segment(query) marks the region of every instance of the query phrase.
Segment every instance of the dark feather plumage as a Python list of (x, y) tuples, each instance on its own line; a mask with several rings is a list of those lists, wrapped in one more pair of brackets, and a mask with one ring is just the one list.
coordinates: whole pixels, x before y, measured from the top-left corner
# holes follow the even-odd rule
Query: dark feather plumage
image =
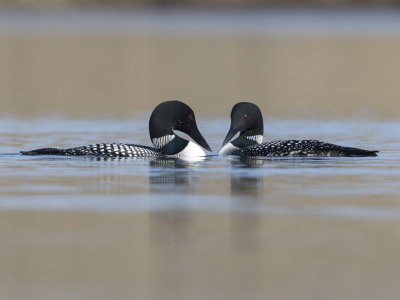
[(317, 140), (282, 140), (280, 141), (276, 141), (259, 144), (240, 149), (234, 150), (230, 155), (249, 156), (273, 156), (282, 157), (286, 156), (299, 157), (317, 157), (344, 156), (348, 157), (365, 156), (377, 156), (378, 151), (372, 151), (350, 147), (345, 147), (329, 143), (325, 143)]
[(77, 156), (91, 156), (114, 157), (135, 157), (139, 156), (143, 157), (152, 156), (158, 156), (159, 152), (156, 148), (132, 144), (103, 143), (99, 144), (96, 144), (78, 147), (64, 149), (52, 148), (46, 148), (38, 149), (30, 151), (21, 151), (21, 154), (26, 155), (54, 155)]

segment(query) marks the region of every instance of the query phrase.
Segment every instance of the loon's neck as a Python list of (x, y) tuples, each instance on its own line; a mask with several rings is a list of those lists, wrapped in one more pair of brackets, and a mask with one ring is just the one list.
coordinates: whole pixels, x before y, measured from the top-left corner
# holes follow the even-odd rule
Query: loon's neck
[(159, 137), (153, 137), (151, 140), (153, 144), (156, 148), (160, 150), (161, 149), (172, 141), (176, 136), (172, 131), (169, 133), (164, 133), (166, 134)]
[(263, 136), (261, 135), (253, 135), (249, 134), (241, 133), (238, 138), (224, 145), (220, 150), (218, 154), (221, 155), (227, 155), (231, 153), (233, 151), (239, 149), (245, 148), (253, 145), (260, 144), (261, 144), (263, 140)]
[(171, 139), (166, 143), (159, 149), (162, 154), (169, 155), (174, 155), (180, 152), (185, 149), (186, 146), (188, 145), (189, 141), (178, 136), (174, 134), (172, 139)]
[[(159, 138), (161, 140), (166, 141), (159, 149), (160, 153), (164, 155), (169, 155), (171, 156), (184, 158), (191, 157), (205, 156), (206, 154), (202, 148), (195, 143), (180, 137), (174, 134), (175, 135), (170, 135)], [(153, 143), (154, 145), (154, 140)]]
[(241, 133), (235, 140), (231, 141), (231, 144), (236, 147), (239, 148), (246, 148), (246, 147), (258, 144), (261, 144), (263, 140), (263, 136), (259, 134), (254, 134), (247, 132), (243, 132), (245, 133)]

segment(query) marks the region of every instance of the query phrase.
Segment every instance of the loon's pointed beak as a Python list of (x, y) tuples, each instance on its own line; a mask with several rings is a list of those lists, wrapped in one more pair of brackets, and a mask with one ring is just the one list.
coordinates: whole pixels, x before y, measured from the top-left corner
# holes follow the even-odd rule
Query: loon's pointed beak
[(188, 135), (198, 144), (202, 147), (211, 152), (212, 152), (211, 148), (210, 147), (204, 138), (201, 134), (199, 130), (196, 127), (195, 129), (191, 131)]
[(231, 126), (223, 142), (222, 146), (223, 146), (229, 142), (240, 130), (239, 128), (234, 128)]

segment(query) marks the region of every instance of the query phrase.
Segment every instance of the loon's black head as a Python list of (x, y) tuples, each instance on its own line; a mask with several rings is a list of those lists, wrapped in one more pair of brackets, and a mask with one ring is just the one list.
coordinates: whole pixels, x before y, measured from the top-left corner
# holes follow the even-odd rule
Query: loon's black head
[(173, 100), (169, 101), (163, 102), (154, 109), (150, 117), (149, 126), (150, 137), (154, 145), (159, 149), (163, 147), (171, 140), (175, 137), (173, 130), (180, 131), (190, 136), (194, 141), (207, 150), (212, 151), (204, 138), (198, 130), (193, 110), (187, 105), (179, 101)]
[(235, 135), (236, 133), (240, 132), (240, 136), (235, 140), (238, 145), (235, 146), (242, 148), (242, 147), (250, 145), (252, 143), (257, 143), (258, 138), (262, 139), (263, 131), (263, 118), (260, 110), (258, 106), (252, 103), (248, 102), (239, 102), (233, 106), (231, 113), (231, 125), (229, 131), (226, 136), (224, 140), (223, 145), (227, 144)]

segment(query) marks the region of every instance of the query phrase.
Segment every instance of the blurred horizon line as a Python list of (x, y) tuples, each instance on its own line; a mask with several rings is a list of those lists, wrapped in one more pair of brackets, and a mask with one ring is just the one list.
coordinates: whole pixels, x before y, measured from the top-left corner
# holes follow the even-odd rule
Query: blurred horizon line
[(396, 36), (400, 35), (400, 9), (393, 10), (385, 8), (379, 9), (339, 9), (329, 10), (305, 8), (297, 9), (280, 9), (276, 8), (265, 10), (215, 10), (211, 11), (205, 10), (171, 9), (164, 10), (152, 9), (126, 10), (54, 10), (50, 11), (0, 10), (0, 34), (29, 33), (114, 34), (198, 34), (212, 36), (231, 34), (243, 34), (259, 36), (284, 35), (318, 35), (362, 36), (385, 35)]
[(400, 6), (400, 0), (115, 0), (111, 1), (105, 0), (0, 0), (0, 8), (14, 8), (18, 9), (25, 8), (39, 9), (46, 8), (73, 8), (77, 9), (92, 8), (159, 8), (207, 8), (211, 9), (215, 8), (226, 9), (258, 8), (289, 7), (319, 7), (323, 8), (346, 7), (377, 7)]

